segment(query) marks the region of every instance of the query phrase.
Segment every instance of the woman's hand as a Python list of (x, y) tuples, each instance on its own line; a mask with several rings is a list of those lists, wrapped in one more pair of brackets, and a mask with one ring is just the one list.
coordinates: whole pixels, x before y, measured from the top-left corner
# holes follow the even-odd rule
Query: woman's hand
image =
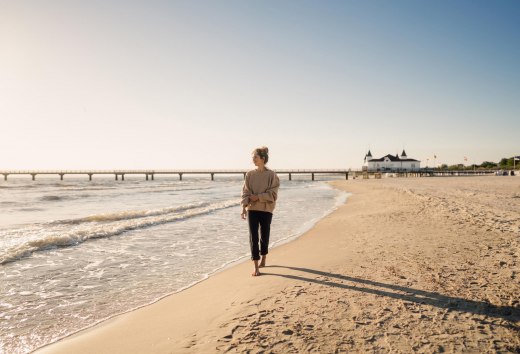
[(244, 221), (245, 220), (247, 216), (247, 212), (244, 208), (244, 210), (242, 210), (241, 217)]
[(249, 197), (251, 202), (255, 202), (259, 200), (259, 199), (258, 195), (252, 195)]

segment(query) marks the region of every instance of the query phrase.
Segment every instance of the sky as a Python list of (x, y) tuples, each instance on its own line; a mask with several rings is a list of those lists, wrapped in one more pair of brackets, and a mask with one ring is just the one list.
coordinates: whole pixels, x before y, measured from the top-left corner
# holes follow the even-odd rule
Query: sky
[(269, 146), (271, 168), (360, 168), (369, 148), (375, 158), (402, 152), (431, 166), (434, 156), (436, 164), (480, 163), (520, 154), (520, 1), (439, 0), (421, 1), (352, 0), (330, 1), (283, 0), (241, 1), (137, 1), (94, 0), (0, 1), (0, 170), (21, 169), (218, 169), (251, 167), (251, 151), (258, 146)]

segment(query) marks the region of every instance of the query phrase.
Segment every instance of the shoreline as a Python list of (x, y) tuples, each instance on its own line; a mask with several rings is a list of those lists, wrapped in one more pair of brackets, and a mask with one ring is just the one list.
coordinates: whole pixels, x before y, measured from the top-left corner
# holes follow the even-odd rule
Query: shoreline
[[(100, 320), (74, 332), (63, 336), (49, 343), (32, 350), (30, 352), (39, 352), (39, 351), (85, 332), (87, 332), (96, 327), (101, 326), (105, 323), (119, 317), (147, 307), (152, 306), (166, 298), (170, 297), (187, 290), (205, 281), (218, 274), (248, 261), (249, 259), (249, 254), (245, 254), (226, 262), (219, 267), (214, 269), (203, 277), (181, 288), (169, 293), (163, 295), (151, 301)], [(331, 189), (335, 189), (339, 192), (335, 199), (335, 203), (321, 215), (313, 219), (308, 221), (299, 228), (296, 232), (291, 234), (286, 237), (274, 241), (270, 248), (270, 252), (276, 248), (294, 241), (301, 237), (315, 226), (318, 222), (332, 213), (339, 207), (344, 204), (350, 194), (333, 187), (328, 181), (320, 181), (320, 183), (326, 183)]]
[[(403, 178), (394, 180), (331, 182), (340, 189), (353, 192), (346, 202), (297, 239), (274, 248), (268, 258), (268, 265), (258, 279), (249, 276), (251, 264), (244, 262), (221, 271), (188, 289), (165, 298), (153, 304), (113, 318), (81, 332), (39, 349), (35, 353), (138, 352), (164, 353), (171, 352), (237, 352), (258, 349), (272, 349), (280, 352), (338, 350), (360, 351), (386, 348), (407, 351), (413, 348), (459, 350), (461, 340), (468, 349), (481, 349), (481, 343), (501, 349), (501, 342), (520, 347), (517, 335), (519, 306), (511, 296), (520, 289), (510, 284), (518, 272), (517, 254), (510, 254), (476, 224), (472, 226), (471, 207), (468, 220), (455, 217), (450, 220), (450, 189), (436, 205), (447, 210), (429, 210), (433, 197), (427, 193), (429, 188), (413, 190), (414, 186), (433, 184), (435, 188), (441, 188), (438, 182), (410, 179), (403, 185)], [(474, 265), (489, 259), (480, 260), (483, 250), (475, 248), (480, 242), (500, 251), (500, 272), (492, 276), (500, 282), (491, 283), (488, 264), (476, 267), (475, 288), (462, 283), (469, 274), (458, 274), (457, 267), (469, 270), (463, 261), (468, 257)], [(513, 215), (512, 234), (508, 229), (490, 230), (503, 242), (515, 242), (515, 220)], [(434, 340), (423, 339), (423, 335), (432, 332), (423, 324), (433, 322), (447, 333), (437, 333)], [(475, 177), (444, 182), (450, 185), (475, 185)], [(458, 333), (468, 332), (472, 336), (449, 334), (449, 329), (464, 326)], [(477, 183), (498, 184), (492, 177), (481, 177)], [(415, 217), (427, 215), (429, 221), (419, 225)], [(515, 182), (513, 193), (520, 198), (520, 187)], [(475, 334), (476, 328), (481, 332), (491, 332), (491, 337)], [(494, 210), (490, 207), (489, 215), (492, 220)], [(461, 311), (459, 305), (472, 311)], [(496, 292), (503, 295), (494, 299)], [(495, 253), (487, 256), (494, 260)]]

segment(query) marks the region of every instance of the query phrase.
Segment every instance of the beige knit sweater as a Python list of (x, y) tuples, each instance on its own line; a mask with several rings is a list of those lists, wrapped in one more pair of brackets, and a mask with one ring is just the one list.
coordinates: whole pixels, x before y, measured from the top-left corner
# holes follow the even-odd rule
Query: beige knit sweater
[[(252, 170), (246, 173), (245, 181), (243, 186), (242, 195), (242, 200), (241, 202), (243, 209), (260, 211), (264, 211), (272, 213), (275, 209), (280, 183), (279, 179), (275, 172), (267, 168), (264, 171)], [(257, 202), (252, 202), (249, 197), (252, 195), (256, 195), (260, 198)]]

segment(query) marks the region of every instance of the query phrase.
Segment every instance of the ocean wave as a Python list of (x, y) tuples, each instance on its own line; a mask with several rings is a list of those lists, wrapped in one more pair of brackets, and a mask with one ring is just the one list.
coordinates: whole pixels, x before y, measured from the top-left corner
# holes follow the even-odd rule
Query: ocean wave
[(60, 190), (71, 191), (98, 191), (113, 190), (118, 188), (114, 186), (104, 186), (94, 187), (90, 186), (84, 187), (70, 186), (72, 187), (65, 187)]
[(0, 201), (0, 205), (5, 206), (14, 206), (22, 204), (16, 201)]
[(42, 224), (39, 228), (6, 231), (13, 235), (4, 234), (0, 239), (13, 240), (18, 243), (9, 245), (0, 254), (0, 264), (11, 262), (28, 256), (36, 252), (61, 247), (76, 246), (88, 240), (116, 236), (126, 232), (155, 226), (167, 223), (185, 220), (190, 218), (207, 214), (220, 210), (240, 205), (237, 199), (213, 203), (201, 203), (197, 205), (169, 208), (147, 211), (130, 211), (118, 213), (97, 215), (85, 218), (72, 220), (73, 227), (70, 226), (71, 220), (66, 222)]
[(37, 199), (41, 202), (56, 202), (70, 200), (89, 198), (94, 196), (95, 195), (84, 193), (80, 194), (59, 195), (48, 194), (50, 195), (45, 195)]
[(40, 201), (49, 202), (53, 202), (70, 199), (70, 197), (68, 196), (47, 195), (46, 195), (44, 196), (43, 196), (39, 199)]
[(42, 211), (46, 210), (44, 208), (32, 207), (23, 207), (16, 209), (16, 210), (24, 212), (31, 212), (38, 211)]
[[(162, 194), (160, 193), (179, 192), (183, 192), (196, 191), (201, 190), (210, 189), (210, 187), (201, 187), (197, 188), (185, 187), (177, 187), (165, 186), (161, 188), (145, 186), (135, 186), (133, 187), (126, 187), (122, 190), (115, 187), (80, 187), (64, 188), (59, 191), (62, 192), (90, 192), (99, 197), (110, 197), (110, 198), (119, 196), (135, 194), (136, 193), (147, 193), (145, 194), (155, 193)], [(101, 192), (110, 192), (107, 194), (101, 196)]]
[(170, 214), (172, 213), (186, 211), (190, 209), (205, 207), (210, 205), (210, 203), (204, 202), (195, 203), (176, 207), (147, 210), (136, 210), (124, 211), (113, 213), (96, 214), (81, 218), (62, 220), (51, 221), (49, 224), (67, 224), (71, 225), (96, 222), (110, 222), (134, 219)]
[(2, 185), (1, 184), (0, 189), (34, 189), (39, 187), (38, 185), (30, 184), (11, 184), (7, 185)]

